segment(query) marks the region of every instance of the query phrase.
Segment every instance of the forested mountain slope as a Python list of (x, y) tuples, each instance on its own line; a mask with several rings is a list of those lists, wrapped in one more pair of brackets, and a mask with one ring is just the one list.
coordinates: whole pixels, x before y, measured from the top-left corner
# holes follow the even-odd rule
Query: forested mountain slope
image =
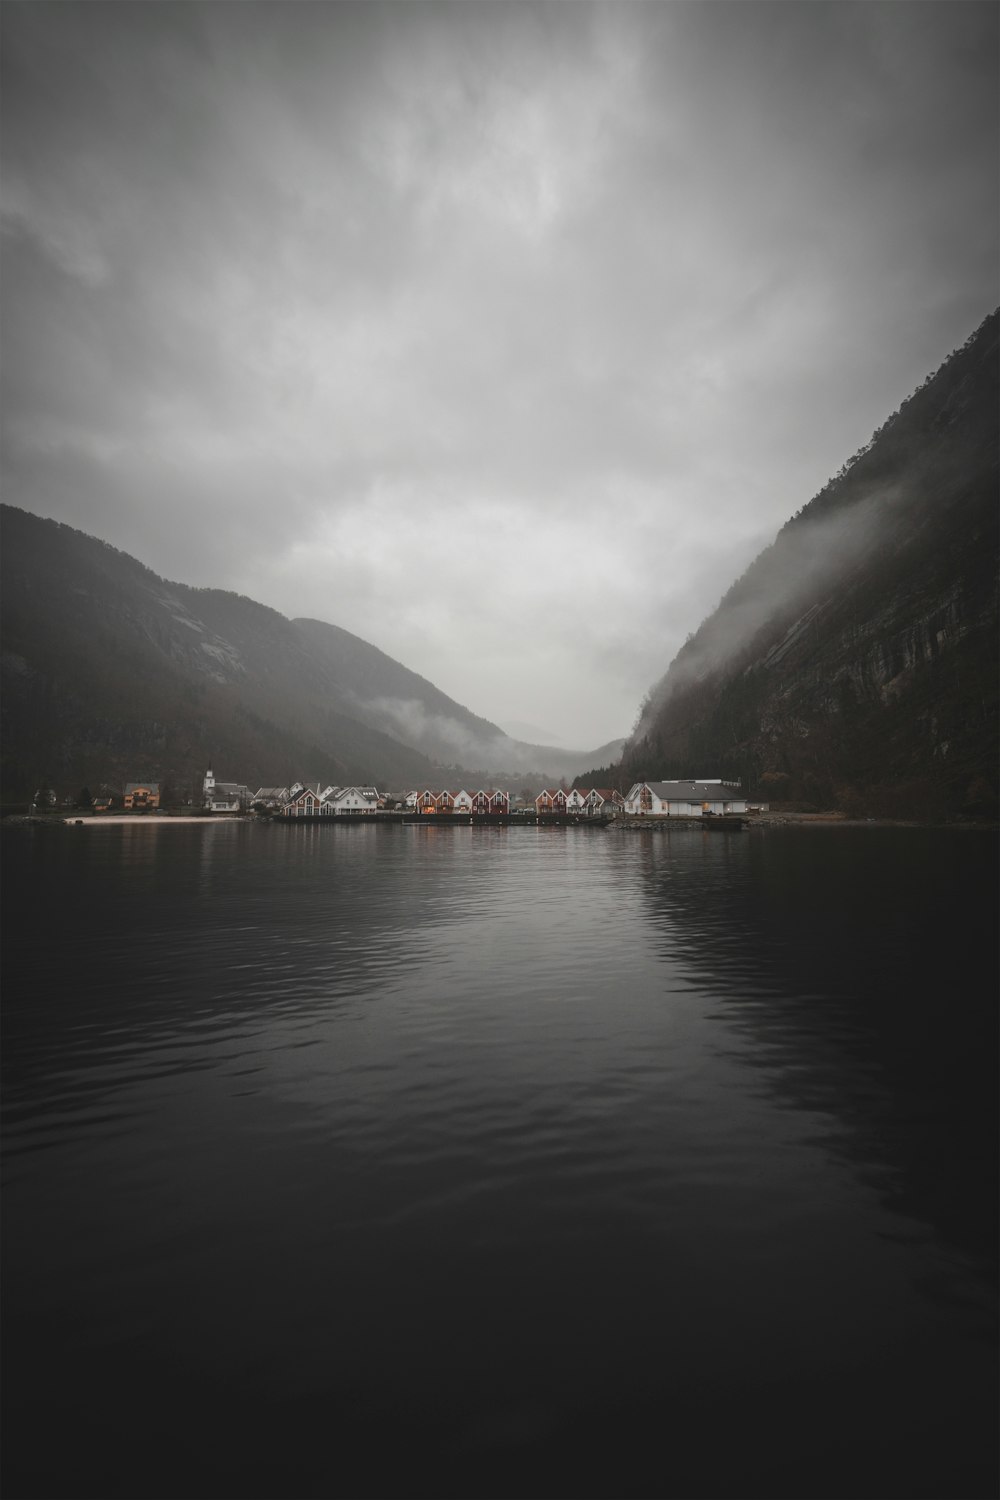
[(427, 759), (344, 715), (321, 679), (302, 692), (311, 664), (295, 626), (279, 614), (240, 596), (168, 583), (124, 553), (68, 527), (4, 506), (2, 512), (3, 716), (4, 799), (40, 784), (67, 785), (148, 777), (194, 786), (211, 760), (219, 777), (274, 784), (306, 776), (342, 781), (429, 775)]
[(573, 753), (521, 745), (373, 646), (337, 627), (310, 620), (292, 620), (241, 595), (167, 582), (131, 557), (70, 527), (2, 506), (3, 796), (12, 800), (42, 784), (75, 790), (84, 783), (153, 777), (193, 788), (210, 760), (219, 778), (283, 785), (298, 777), (338, 782), (372, 781), (398, 790), (410, 785), (447, 785), (464, 769), (467, 780), (532, 769), (539, 775)]
[(734, 776), (771, 799), (876, 814), (989, 813), (996, 810), (998, 617), (998, 317), (995, 312), (903, 405), (810, 504), (789, 521), (679, 652), (644, 704), (618, 770), (623, 780), (696, 774)]

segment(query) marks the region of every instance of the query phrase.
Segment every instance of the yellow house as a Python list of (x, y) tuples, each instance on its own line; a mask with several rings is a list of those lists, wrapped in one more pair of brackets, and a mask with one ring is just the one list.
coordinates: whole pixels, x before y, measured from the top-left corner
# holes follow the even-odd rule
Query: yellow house
[(125, 784), (124, 795), (124, 810), (154, 809), (160, 806), (160, 786), (158, 782), (138, 783), (129, 783)]

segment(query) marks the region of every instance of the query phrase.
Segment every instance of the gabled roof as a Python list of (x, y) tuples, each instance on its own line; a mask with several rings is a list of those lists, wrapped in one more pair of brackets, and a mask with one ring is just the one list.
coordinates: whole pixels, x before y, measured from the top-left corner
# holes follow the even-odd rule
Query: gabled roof
[(158, 781), (145, 781), (143, 782), (127, 782), (125, 785), (125, 795), (138, 791), (142, 791), (159, 792), (160, 785)]
[(320, 798), (322, 794), (319, 782), (311, 783), (301, 787), (290, 800), (292, 802), (300, 800), (307, 795), (309, 795), (316, 799)]
[(647, 786), (655, 796), (664, 801), (683, 800), (703, 802), (712, 801), (740, 800), (744, 796), (740, 789), (718, 783), (705, 783), (688, 780), (649, 782), (638, 784)]

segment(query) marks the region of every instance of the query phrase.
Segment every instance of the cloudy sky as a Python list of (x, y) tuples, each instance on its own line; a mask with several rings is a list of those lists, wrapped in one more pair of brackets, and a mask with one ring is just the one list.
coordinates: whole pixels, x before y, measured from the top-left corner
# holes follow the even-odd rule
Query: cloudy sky
[(492, 721), (537, 724), (563, 743), (586, 749), (631, 728), (641, 697), (739, 571), (997, 303), (997, 9), (992, 3), (572, 3), (52, 4), (3, 4), (3, 499), (106, 539), (176, 581), (236, 589), (289, 614), (324, 618), (365, 637)]

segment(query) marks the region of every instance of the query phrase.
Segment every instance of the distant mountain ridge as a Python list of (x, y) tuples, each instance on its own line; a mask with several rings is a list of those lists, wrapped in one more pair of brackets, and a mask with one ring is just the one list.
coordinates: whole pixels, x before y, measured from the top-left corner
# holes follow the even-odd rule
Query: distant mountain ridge
[[(495, 724), (462, 707), (427, 680), (398, 663), (377, 648), (335, 625), (309, 619), (292, 621), (334, 674), (348, 711), (357, 718), (442, 763), (485, 767), (509, 775), (525, 770), (553, 769), (556, 776), (570, 774), (593, 759), (594, 752), (578, 752), (548, 744), (531, 744), (513, 738)], [(616, 754), (624, 741), (613, 742)]]
[(792, 518), (681, 649), (644, 704), (616, 772), (622, 780), (690, 774), (693, 767), (732, 777), (772, 798), (865, 813), (904, 816), (995, 813), (997, 804), (998, 530), (998, 313), (994, 314), (917, 390), (809, 505)]
[(341, 784), (374, 781), (397, 789), (414, 784), (445, 785), (457, 779), (504, 782), (571, 775), (596, 755), (526, 745), (511, 738), (375, 647), (337, 626), (313, 620), (292, 620), (244, 596), (166, 581), (124, 552), (62, 524), (2, 505), (3, 796), (18, 796), (44, 783), (62, 787), (145, 776), (193, 787), (210, 759), (218, 775), (259, 785), (312, 776)]

